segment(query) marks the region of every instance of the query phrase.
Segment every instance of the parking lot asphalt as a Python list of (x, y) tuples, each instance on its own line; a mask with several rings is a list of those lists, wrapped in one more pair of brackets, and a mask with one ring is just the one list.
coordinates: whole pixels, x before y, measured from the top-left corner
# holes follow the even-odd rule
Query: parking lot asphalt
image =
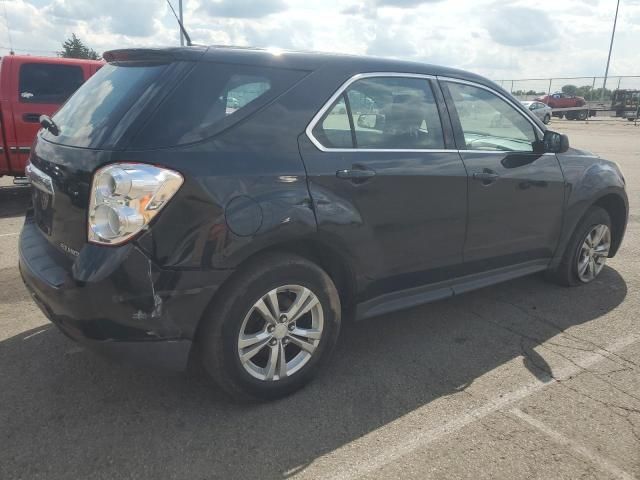
[(335, 357), (327, 370), (306, 389), (284, 400), (260, 405), (234, 405), (201, 374), (167, 375), (113, 363), (79, 347), (53, 328), (29, 298), (17, 271), (17, 238), (28, 197), (26, 190), (15, 189), (0, 178), (0, 479), (259, 479), (452, 478), (623, 479), (640, 478), (640, 126), (617, 120), (577, 122), (555, 120), (550, 127), (569, 134), (573, 146), (596, 152), (620, 163), (627, 179), (631, 210), (627, 235), (619, 253), (594, 283), (578, 288), (558, 287), (535, 275), (480, 290), (462, 296), (345, 326)]

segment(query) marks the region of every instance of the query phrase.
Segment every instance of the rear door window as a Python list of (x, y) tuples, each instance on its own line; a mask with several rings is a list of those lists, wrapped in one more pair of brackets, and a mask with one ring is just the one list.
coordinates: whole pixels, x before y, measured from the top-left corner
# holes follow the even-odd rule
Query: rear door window
[(277, 97), (303, 77), (307, 72), (276, 68), (205, 62), (200, 62), (162, 103), (134, 140), (132, 146), (138, 148), (149, 148), (180, 145), (196, 142), (213, 136), (255, 112)]
[(21, 65), (19, 72), (19, 101), (23, 103), (58, 104), (64, 103), (84, 82), (84, 75), (81, 67), (70, 65), (38, 63), (28, 63)]
[(356, 81), (352, 84), (314, 128), (312, 134), (326, 148), (350, 148), (381, 150), (427, 150), (444, 148), (444, 140), (440, 117), (429, 81), (423, 78), (401, 77), (374, 77)]

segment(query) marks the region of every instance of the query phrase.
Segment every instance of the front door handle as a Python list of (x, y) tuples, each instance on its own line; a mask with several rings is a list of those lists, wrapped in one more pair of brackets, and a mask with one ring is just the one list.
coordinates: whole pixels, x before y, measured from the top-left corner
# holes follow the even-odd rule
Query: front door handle
[(499, 174), (493, 171), (485, 168), (483, 172), (477, 172), (473, 174), (473, 179), (481, 181), (483, 185), (489, 185), (495, 182), (499, 178)]
[(24, 113), (22, 117), (23, 121), (29, 123), (39, 123), (39, 119), (41, 114), (37, 113)]
[(338, 178), (352, 180), (359, 180), (363, 181), (368, 179), (376, 175), (376, 171), (369, 169), (345, 169), (336, 171), (336, 175)]

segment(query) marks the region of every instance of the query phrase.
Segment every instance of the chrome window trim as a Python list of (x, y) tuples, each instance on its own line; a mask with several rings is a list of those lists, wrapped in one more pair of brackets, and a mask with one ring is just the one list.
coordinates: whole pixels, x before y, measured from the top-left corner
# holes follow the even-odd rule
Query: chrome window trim
[(322, 152), (390, 152), (413, 153), (425, 152), (436, 153), (449, 153), (458, 151), (454, 149), (378, 149), (356, 148), (331, 148), (323, 146), (313, 135), (312, 131), (324, 115), (333, 104), (344, 92), (350, 85), (359, 80), (367, 78), (386, 78), (390, 77), (411, 78), (415, 78), (427, 80), (437, 80), (436, 75), (430, 75), (410, 73), (392, 72), (370, 72), (356, 74), (343, 83), (316, 114), (312, 119), (306, 128), (305, 132), (310, 141)]
[(490, 87), (476, 82), (465, 80), (449, 77), (445, 77), (437, 76), (438, 81), (449, 82), (454, 83), (463, 84), (483, 89), (497, 96), (513, 107), (520, 115), (528, 121), (541, 136), (543, 136), (544, 132), (530, 117), (526, 115), (518, 108), (516, 103), (507, 97), (503, 95), (499, 92)]
[(540, 153), (525, 151), (496, 150), (477, 150), (461, 149), (459, 150), (447, 150), (450, 151), (456, 151), (460, 153), (488, 154), (500, 154), (504, 155), (513, 154), (524, 154), (544, 156), (551, 155), (557, 155), (554, 153), (548, 152)]
[[(392, 72), (368, 72), (353, 75), (340, 86), (316, 114), (307, 126), (305, 132), (310, 141), (322, 152), (336, 152), (340, 153), (357, 152), (383, 152), (418, 153), (422, 152), (433, 153), (449, 153), (453, 152), (466, 153), (509, 153), (509, 151), (492, 151), (457, 149), (377, 149), (355, 148), (331, 148), (323, 146), (313, 135), (312, 131), (324, 115), (333, 104), (344, 92), (350, 85), (359, 80), (366, 78), (383, 78), (388, 77), (415, 78), (465, 84), (483, 89), (499, 97), (510, 105), (534, 127), (535, 131), (539, 133), (542, 138), (544, 131), (530, 118), (519, 110), (515, 102), (500, 93), (492, 88), (476, 82), (449, 77), (423, 74)], [(533, 152), (510, 152), (513, 153), (535, 153)], [(552, 153), (545, 153), (542, 155), (556, 155)]]

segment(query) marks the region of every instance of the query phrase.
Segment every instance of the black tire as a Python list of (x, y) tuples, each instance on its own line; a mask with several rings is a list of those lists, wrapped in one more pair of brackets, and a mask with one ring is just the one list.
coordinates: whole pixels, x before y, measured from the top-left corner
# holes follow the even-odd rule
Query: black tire
[(568, 120), (575, 120), (576, 118), (574, 112), (568, 112), (565, 114), (565, 118)]
[(548, 113), (547, 116), (546, 114), (543, 120), (543, 122), (546, 126), (547, 123), (548, 125), (551, 119), (551, 117)]
[[(204, 317), (196, 339), (197, 345), (204, 367), (217, 384), (234, 398), (243, 401), (276, 399), (291, 394), (308, 383), (328, 360), (337, 342), (341, 321), (341, 309), (339, 295), (330, 277), (317, 265), (300, 256), (282, 253), (271, 253), (246, 263), (218, 293), (215, 300)], [(323, 318), (322, 336), (309, 360), (297, 371), (290, 376), (274, 380), (261, 380), (252, 376), (243, 366), (239, 356), (238, 338), (245, 318), (254, 304), (268, 292), (284, 285), (300, 285), (312, 291), (320, 302)]]
[(580, 110), (577, 114), (577, 119), (582, 120), (586, 120), (588, 117), (588, 111), (586, 110)]
[(637, 119), (633, 118), (629, 117), (628, 119), (627, 117), (628, 121), (632, 122), (636, 120)]
[(580, 279), (578, 275), (577, 267), (580, 250), (586, 236), (596, 225), (606, 225), (611, 231), (611, 221), (608, 212), (601, 207), (593, 206), (587, 212), (578, 224), (566, 248), (561, 261), (557, 268), (547, 272), (547, 278), (552, 281), (565, 286), (576, 286), (585, 284)]

